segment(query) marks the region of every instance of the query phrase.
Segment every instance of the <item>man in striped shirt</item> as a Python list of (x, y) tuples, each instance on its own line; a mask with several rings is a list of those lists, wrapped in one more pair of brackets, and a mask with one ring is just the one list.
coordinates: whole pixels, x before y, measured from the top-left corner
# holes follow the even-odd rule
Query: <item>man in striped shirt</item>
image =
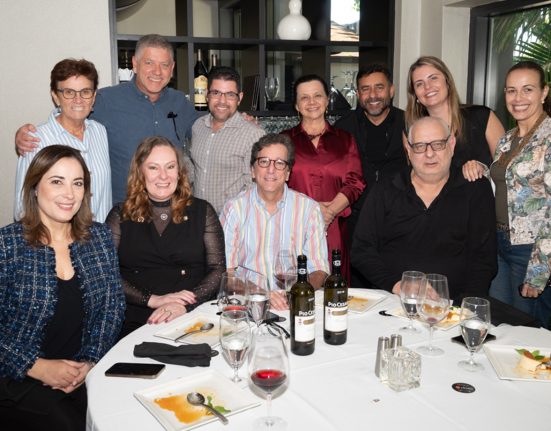
[[(255, 184), (227, 202), (222, 210), (221, 219), (225, 236), (226, 258), (228, 268), (244, 267), (264, 274), (271, 286), (275, 285), (274, 272), (275, 261), (279, 251), (288, 250), (296, 255), (305, 254), (308, 258), (308, 269), (311, 284), (316, 288), (320, 288), (329, 271), (324, 223), (319, 204), (305, 195), (290, 189), (286, 185), (294, 160), (294, 147), (290, 138), (284, 135), (270, 134), (263, 137), (253, 145), (250, 162), (252, 177)], [(276, 309), (286, 309), (285, 291), (276, 291), (271, 294), (271, 306)]]

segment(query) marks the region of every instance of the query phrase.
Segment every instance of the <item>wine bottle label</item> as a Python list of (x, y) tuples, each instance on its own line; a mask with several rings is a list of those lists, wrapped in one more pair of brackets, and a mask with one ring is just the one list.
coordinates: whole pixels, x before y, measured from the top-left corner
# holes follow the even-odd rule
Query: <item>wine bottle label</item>
[(348, 307), (347, 303), (344, 303), (344, 307), (340, 302), (332, 306), (325, 305), (324, 310), (325, 308), (325, 330), (333, 332), (341, 332), (347, 330), (347, 319)]
[(306, 268), (298, 268), (298, 274), (303, 275), (307, 274), (307, 272)]
[(207, 77), (202, 74), (194, 79), (194, 102), (196, 106), (205, 106), (207, 102), (206, 103), (206, 98), (208, 82)]
[(295, 323), (295, 332), (294, 336), (296, 342), (308, 342), (314, 340), (315, 336), (315, 310), (308, 312), (300, 312), (299, 310), (299, 315), (294, 315)]
[(334, 260), (333, 262), (333, 266), (337, 266), (340, 267), (341, 265), (341, 261), (339, 260)]

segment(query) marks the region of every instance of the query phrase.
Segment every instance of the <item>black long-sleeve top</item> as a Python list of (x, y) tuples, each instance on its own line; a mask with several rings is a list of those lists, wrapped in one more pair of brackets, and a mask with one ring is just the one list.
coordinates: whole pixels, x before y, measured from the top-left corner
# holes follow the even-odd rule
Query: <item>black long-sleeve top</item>
[(493, 194), (488, 180), (484, 178), (471, 183), (465, 180), (459, 171), (452, 168), (449, 179), (428, 209), (416, 193), (411, 181), (411, 173), (401, 173), (376, 184), (369, 195), (362, 209), (353, 240), (351, 261), (353, 266), (367, 278), (371, 287), (391, 291), (395, 283), (400, 280), (403, 271), (416, 270), (428, 273), (439, 273), (448, 276), (450, 298), (457, 301), (466, 296), (482, 296), (487, 294), (490, 283), (497, 270), (496, 251), (495, 212)]

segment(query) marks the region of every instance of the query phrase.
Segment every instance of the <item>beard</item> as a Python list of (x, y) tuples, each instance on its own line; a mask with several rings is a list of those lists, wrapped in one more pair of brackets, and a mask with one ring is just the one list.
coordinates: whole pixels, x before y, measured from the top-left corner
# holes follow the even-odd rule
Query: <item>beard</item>
[[(376, 117), (382, 115), (389, 107), (391, 102), (390, 98), (368, 98), (360, 103), (363, 109), (370, 115)], [(378, 102), (380, 103), (376, 106), (372, 106), (371, 103), (375, 103)]]

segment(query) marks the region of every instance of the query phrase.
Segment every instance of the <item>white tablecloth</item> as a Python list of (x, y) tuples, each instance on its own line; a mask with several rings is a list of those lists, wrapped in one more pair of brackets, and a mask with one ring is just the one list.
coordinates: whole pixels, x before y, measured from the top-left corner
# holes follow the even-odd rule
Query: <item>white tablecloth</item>
[[(272, 413), (283, 418), (288, 422), (287, 430), (331, 431), (356, 430), (443, 430), (447, 431), (500, 430), (551, 430), (551, 383), (500, 380), (485, 355), (479, 352), (475, 358), (486, 367), (483, 372), (471, 373), (458, 368), (457, 361), (468, 358), (468, 352), (460, 345), (449, 341), (451, 337), (459, 334), (458, 327), (447, 331), (435, 331), (434, 343), (445, 350), (445, 356), (431, 358), (422, 356), (422, 375), (420, 388), (397, 393), (380, 383), (373, 373), (378, 336), (394, 334), (406, 322), (401, 318), (380, 316), (378, 311), (399, 308), (399, 300), (393, 294), (365, 314), (349, 314), (348, 342), (340, 347), (324, 344), (323, 337), (321, 308), (317, 308), (316, 348), (313, 355), (302, 357), (290, 354), (290, 380), (288, 389), (273, 400)], [(98, 431), (144, 430), (151, 431), (164, 429), (133, 396), (133, 392), (206, 370), (171, 365), (155, 380), (104, 377), (104, 371), (116, 362), (154, 362), (146, 358), (134, 358), (132, 353), (135, 345), (144, 341), (169, 342), (152, 335), (162, 329), (161, 325), (146, 325), (120, 341), (94, 368), (87, 377), (88, 403), (87, 429)], [(551, 332), (541, 329), (503, 325), (491, 330), (497, 337), (495, 344), (544, 347), (551, 352)], [(231, 416), (229, 426), (215, 422), (202, 427), (205, 431), (226, 430), (250, 430), (254, 419), (266, 414), (264, 401), (259, 407)], [(404, 335), (403, 344), (413, 348), (428, 341), (428, 329), (417, 322), (422, 332), (417, 335)], [(222, 356), (218, 355), (211, 362), (211, 367), (231, 378), (232, 371)], [(475, 387), (475, 393), (458, 393), (450, 387), (457, 382), (469, 383)], [(218, 307), (206, 303), (197, 309), (214, 314)], [(250, 391), (245, 378), (241, 385), (243, 391)], [(239, 374), (246, 377), (246, 363)]]

